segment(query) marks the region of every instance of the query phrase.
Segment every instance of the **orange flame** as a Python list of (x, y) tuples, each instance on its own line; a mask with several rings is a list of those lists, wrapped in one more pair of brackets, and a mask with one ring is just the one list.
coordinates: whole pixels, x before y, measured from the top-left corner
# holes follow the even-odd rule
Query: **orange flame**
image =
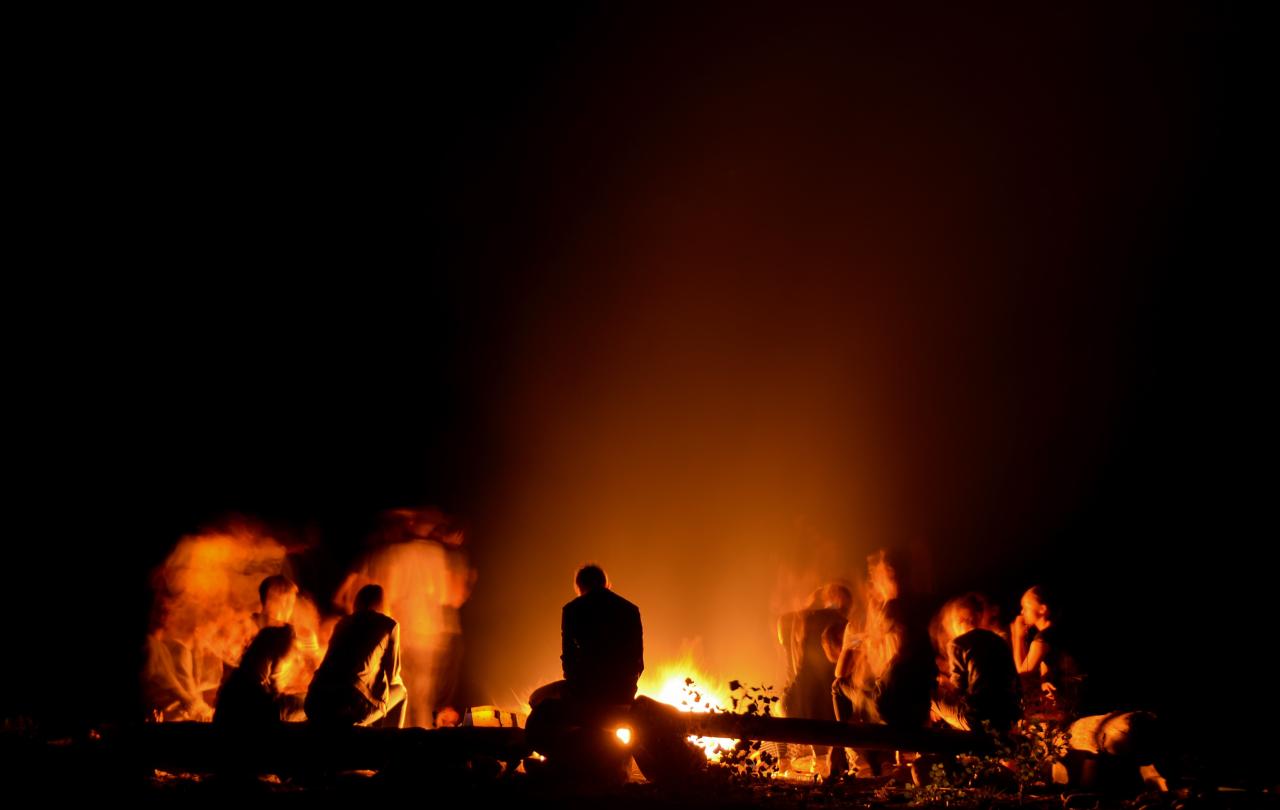
[[(183, 537), (161, 566), (153, 572), (152, 581), (155, 594), (155, 613), (148, 641), (146, 666), (143, 673), (144, 690), (154, 716), (160, 719), (211, 720), (211, 704), (225, 667), (238, 665), (243, 651), (260, 628), (254, 612), (260, 609), (258, 587), (264, 578), (283, 572), (287, 549), (261, 529), (240, 520), (225, 528)], [(322, 654), (320, 616), (314, 602), (300, 595), (294, 607), (292, 621), (300, 643), (285, 664), (280, 684), (286, 692), (303, 693)]]
[[(646, 670), (639, 684), (638, 693), (686, 712), (702, 713), (731, 711), (732, 697), (726, 681), (708, 675), (700, 670), (693, 662), (691, 654), (687, 653), (679, 660)], [(691, 742), (703, 749), (709, 761), (718, 761), (722, 753), (733, 748), (738, 741), (730, 738), (690, 737)]]

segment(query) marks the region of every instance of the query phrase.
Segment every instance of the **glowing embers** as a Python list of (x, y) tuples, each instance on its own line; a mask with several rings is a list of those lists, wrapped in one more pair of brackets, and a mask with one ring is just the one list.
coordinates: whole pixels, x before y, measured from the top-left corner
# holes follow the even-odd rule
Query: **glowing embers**
[[(691, 655), (687, 655), (681, 660), (646, 672), (640, 683), (639, 693), (683, 711), (697, 713), (726, 712), (731, 710), (732, 697), (727, 684), (717, 688), (714, 684), (723, 684), (721, 680), (699, 671), (693, 663)], [(730, 738), (690, 737), (689, 740), (703, 750), (710, 761), (718, 761), (723, 753), (733, 749), (738, 741)]]

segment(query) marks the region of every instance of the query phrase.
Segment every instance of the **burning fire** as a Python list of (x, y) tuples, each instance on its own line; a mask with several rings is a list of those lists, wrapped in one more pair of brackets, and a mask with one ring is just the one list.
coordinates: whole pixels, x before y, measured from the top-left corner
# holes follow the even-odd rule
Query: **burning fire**
[[(303, 697), (323, 657), (337, 617), (323, 617), (318, 605), (301, 593), (277, 594), (269, 608), (258, 591), (268, 578), (286, 573), (290, 550), (254, 521), (238, 517), (222, 527), (183, 537), (152, 577), (155, 607), (147, 639), (143, 686), (150, 715), (155, 720), (208, 721), (213, 717), (215, 696), (225, 672), (240, 665), (242, 654), (261, 629), (271, 625), (291, 624), (297, 640), (284, 660), (273, 663), (273, 688), (286, 695)], [(410, 693), (409, 725), (433, 726), (433, 709), (454, 685), (436, 674), (450, 672), (448, 656), (460, 655), (458, 610), (468, 597), (476, 576), (462, 550), (462, 531), (450, 528), (443, 514), (430, 508), (393, 510), (383, 516), (385, 526), (357, 569), (351, 572), (335, 597), (335, 604), (349, 614), (358, 588), (375, 582), (385, 587), (387, 612), (401, 624), (402, 673)], [(441, 724), (448, 724), (456, 710), (441, 707)]]
[[(686, 712), (703, 713), (731, 711), (732, 698), (726, 682), (703, 673), (694, 665), (691, 655), (687, 654), (680, 660), (646, 671), (640, 681), (638, 693)], [(718, 761), (723, 751), (731, 750), (738, 741), (730, 738), (690, 737), (691, 742), (703, 749), (709, 761)]]
[[(256, 613), (261, 610), (258, 588), (264, 578), (283, 571), (287, 549), (259, 528), (242, 522), (217, 530), (184, 537), (152, 577), (156, 596), (155, 613), (148, 643), (148, 659), (143, 682), (157, 720), (209, 720), (213, 714), (210, 704), (225, 667), (236, 667), (245, 648), (260, 628)], [(299, 641), (282, 668), (280, 685), (283, 692), (302, 694), (323, 654), (323, 641), (327, 636), (316, 605), (301, 594), (293, 605), (291, 620)]]

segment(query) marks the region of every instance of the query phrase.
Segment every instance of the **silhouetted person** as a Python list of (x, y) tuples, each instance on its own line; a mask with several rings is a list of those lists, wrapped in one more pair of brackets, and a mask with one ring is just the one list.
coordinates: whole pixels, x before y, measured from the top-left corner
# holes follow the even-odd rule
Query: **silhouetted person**
[[(778, 640), (788, 654), (788, 682), (782, 694), (782, 708), (786, 717), (835, 721), (831, 691), (837, 657), (829, 657), (824, 650), (823, 634), (831, 627), (842, 639), (852, 602), (852, 595), (847, 587), (833, 583), (817, 588), (804, 609), (783, 614), (778, 621)], [(780, 768), (784, 771), (789, 769), (791, 756), (800, 756), (791, 746), (779, 746)], [(826, 746), (811, 746), (815, 760), (825, 756), (828, 750)], [(806, 751), (810, 746), (798, 746), (799, 751)]]
[[(553, 768), (560, 767), (575, 780), (626, 780), (626, 764), (632, 754), (644, 774), (651, 780), (676, 782), (706, 763), (705, 757), (685, 740), (679, 712), (673, 708), (636, 694), (638, 680), (644, 668), (642, 624), (638, 607), (612, 591), (604, 571), (597, 565), (585, 565), (576, 573), (574, 583), (578, 596), (562, 609), (562, 680), (541, 687), (528, 698), (532, 709), (526, 728), (528, 744), (547, 757)], [(636, 730), (635, 744), (620, 748), (614, 731), (622, 725)]]
[(259, 589), (262, 612), (255, 617), (262, 628), (243, 652), (238, 666), (229, 673), (219, 690), (214, 718), (215, 723), (240, 727), (255, 727), (301, 719), (301, 701), (298, 696), (284, 693), (281, 688), (285, 662), (293, 651), (296, 640), (294, 628), (289, 624), (298, 588), (287, 578), (278, 575), (264, 579)]
[(400, 727), (404, 725), (407, 692), (401, 676), (400, 635), (398, 623), (386, 614), (383, 589), (377, 585), (366, 585), (356, 594), (353, 613), (339, 621), (330, 640), (326, 654), (313, 679), (306, 697), (306, 715), (315, 724), (338, 726), (367, 726), (379, 722)]
[(779, 641), (788, 649), (790, 680), (783, 694), (783, 708), (787, 717), (835, 720), (830, 694), (834, 673), (834, 664), (824, 652), (822, 639), (824, 631), (834, 624), (843, 636), (853, 598), (848, 589), (836, 583), (818, 588), (805, 609), (782, 615), (779, 620)]
[(467, 601), (477, 574), (467, 561), (464, 534), (453, 519), (434, 507), (393, 509), (381, 514), (382, 527), (370, 539), (370, 548), (339, 588), (333, 601), (346, 612), (352, 611), (353, 597), (363, 585), (375, 583), (383, 586), (388, 614), (395, 617), (400, 626), (400, 640), (405, 684), (408, 691), (406, 725), (430, 728), (436, 724), (436, 712), (450, 706), (457, 688), (462, 658), (461, 607)]
[(638, 680), (644, 669), (642, 624), (638, 607), (611, 590), (605, 572), (597, 565), (586, 565), (577, 572), (574, 583), (578, 596), (562, 609), (562, 668), (567, 695), (572, 698), (593, 703), (614, 704), (630, 703), (635, 696)]
[(944, 609), (944, 622), (952, 638), (947, 646), (948, 660), (948, 687), (944, 688), (934, 704), (934, 711), (949, 725), (962, 730), (981, 730), (985, 721), (996, 732), (1007, 732), (1021, 716), (1021, 691), (1009, 644), (992, 631), (976, 626), (983, 620), (986, 603), (978, 594), (968, 594), (952, 601)]

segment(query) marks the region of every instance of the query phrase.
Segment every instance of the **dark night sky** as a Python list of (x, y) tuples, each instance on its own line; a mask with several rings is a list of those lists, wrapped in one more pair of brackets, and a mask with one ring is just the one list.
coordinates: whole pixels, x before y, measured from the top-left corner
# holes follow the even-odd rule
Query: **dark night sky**
[[(100, 38), (91, 21), (40, 27), (21, 126), (29, 133), (11, 298), (12, 513), (9, 632), (19, 664), (6, 666), (6, 710), (95, 719), (122, 713), (147, 605), (146, 575), (181, 535), (234, 510), (318, 537), (336, 563), (350, 556), (379, 508), (435, 502), (467, 518), (481, 580), (467, 613), (469, 690), (481, 699), (555, 671), (555, 618), (574, 565), (595, 556), (644, 610), (651, 652), (695, 635), (727, 678), (770, 653), (767, 619), (823, 563), (848, 574), (880, 542), (922, 542), (932, 553), (939, 593), (982, 586), (1006, 600), (1045, 577), (1069, 586), (1111, 694), (1206, 723), (1197, 695), (1233, 683), (1224, 714), (1243, 712), (1271, 690), (1238, 662), (1257, 659), (1265, 580), (1264, 429), (1261, 300), (1252, 288), (1261, 235), (1257, 74), (1233, 13), (1158, 4), (1134, 10), (1023, 10), (981, 21), (959, 10), (895, 13), (741, 4), (455, 12), (390, 27), (296, 20), (253, 27), (175, 25), (164, 39)], [(70, 697), (56, 709), (34, 708), (43, 676)], [(31, 648), (66, 664), (51, 676), (21, 663)]]

